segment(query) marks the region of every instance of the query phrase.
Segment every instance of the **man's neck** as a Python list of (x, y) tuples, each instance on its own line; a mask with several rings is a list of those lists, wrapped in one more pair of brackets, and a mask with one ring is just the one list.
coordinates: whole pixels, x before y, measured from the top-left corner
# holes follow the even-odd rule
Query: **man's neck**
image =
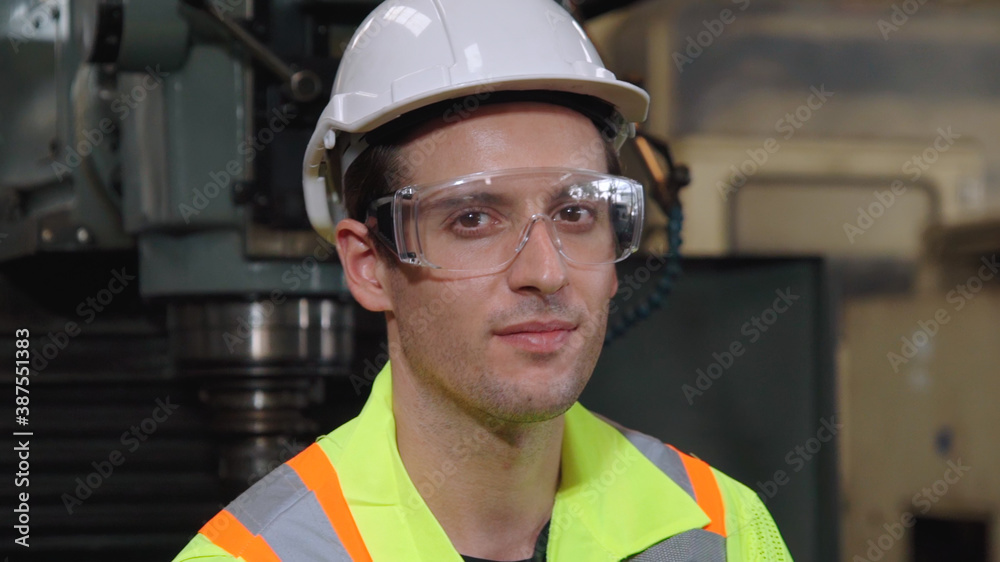
[(559, 475), (564, 416), (541, 422), (513, 423), (472, 415), (430, 389), (425, 388), (404, 369), (398, 374), (393, 370), (393, 410), (396, 422), (397, 444), (402, 462), (415, 486), (457, 550), (462, 554), (492, 560), (523, 560), (531, 557), (539, 533), (551, 516)]

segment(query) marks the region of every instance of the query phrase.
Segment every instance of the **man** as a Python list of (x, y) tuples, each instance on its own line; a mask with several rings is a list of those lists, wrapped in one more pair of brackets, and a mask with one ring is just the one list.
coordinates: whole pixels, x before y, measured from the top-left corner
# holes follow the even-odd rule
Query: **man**
[[(774, 524), (756, 494), (705, 464), (649, 437), (599, 418), (576, 402), (594, 369), (604, 337), (609, 303), (618, 287), (614, 264), (637, 249), (643, 214), (642, 186), (618, 175), (617, 150), (635, 122), (645, 119), (648, 95), (608, 73), (581, 28), (552, 0), (393, 0), (380, 6), (360, 27), (342, 61), (331, 99), (306, 154), (304, 182), (311, 221), (323, 235), (334, 237), (350, 291), (361, 307), (386, 314), (390, 355), (361, 414), (258, 482), (206, 525), (175, 560), (319, 560), (430, 561), (791, 560)], [(334, 225), (319, 164), (324, 159), (329, 180), (341, 186), (349, 217)]]

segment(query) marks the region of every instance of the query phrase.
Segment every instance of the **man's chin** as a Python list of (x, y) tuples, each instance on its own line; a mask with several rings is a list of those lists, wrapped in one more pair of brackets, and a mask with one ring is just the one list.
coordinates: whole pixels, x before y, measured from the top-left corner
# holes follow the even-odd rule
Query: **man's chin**
[(512, 422), (537, 422), (551, 420), (563, 414), (576, 402), (586, 383), (586, 380), (579, 380), (574, 373), (563, 373), (563, 377), (553, 378), (549, 372), (550, 377), (527, 378), (516, 381), (508, 388), (511, 392), (501, 404), (497, 404), (500, 418)]

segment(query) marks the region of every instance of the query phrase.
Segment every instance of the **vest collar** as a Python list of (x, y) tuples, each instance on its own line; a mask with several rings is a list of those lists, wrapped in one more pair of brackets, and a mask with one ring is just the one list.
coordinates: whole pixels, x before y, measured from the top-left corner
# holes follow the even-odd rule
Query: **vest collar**
[[(566, 413), (561, 462), (561, 479), (553, 510), (548, 545), (548, 560), (600, 561), (621, 560), (678, 533), (705, 526), (710, 520), (683, 489), (647, 460), (620, 432), (576, 403)], [(460, 467), (444, 463), (430, 481), (412, 483), (398, 454), (392, 403), (391, 369), (388, 363), (374, 380), (372, 392), (359, 416), (318, 441), (336, 469), (343, 491), (361, 534), (374, 560), (407, 560), (435, 562), (463, 562), (416, 488), (433, 495)]]

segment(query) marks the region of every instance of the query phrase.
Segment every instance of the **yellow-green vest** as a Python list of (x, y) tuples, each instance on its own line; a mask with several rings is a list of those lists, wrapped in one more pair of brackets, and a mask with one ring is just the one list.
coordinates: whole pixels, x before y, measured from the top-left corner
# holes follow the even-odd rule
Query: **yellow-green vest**
[[(173, 562), (209, 562), (214, 561), (463, 562), (412, 482), (399, 457), (392, 409), (391, 370), (388, 363), (374, 381), (371, 395), (359, 416), (328, 434), (251, 487), (205, 525)], [(755, 493), (712, 467), (647, 435), (620, 426), (598, 416), (576, 403), (566, 412), (559, 485), (551, 518), (546, 556), (548, 562), (688, 561), (788, 561), (792, 560), (771, 516)], [(443, 464), (434, 479), (419, 484), (425, 494), (431, 493), (462, 467)]]

